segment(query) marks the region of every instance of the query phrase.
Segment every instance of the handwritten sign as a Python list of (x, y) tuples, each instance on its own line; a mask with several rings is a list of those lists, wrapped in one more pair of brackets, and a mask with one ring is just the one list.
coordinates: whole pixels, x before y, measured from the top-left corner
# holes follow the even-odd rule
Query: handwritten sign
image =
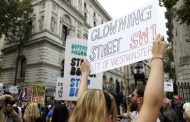
[(35, 102), (40, 104), (44, 104), (45, 96), (45, 85), (41, 84), (34, 84), (32, 88), (32, 102)]
[[(76, 100), (78, 94), (79, 84), (80, 86), (81, 73), (80, 66), (87, 55), (87, 40), (77, 39), (71, 39), (66, 41), (66, 47), (65, 62), (64, 81), (63, 98), (65, 100)], [(88, 88), (91, 89), (102, 89), (102, 73), (98, 74), (90, 75), (88, 81)]]
[(158, 32), (159, 33), (166, 36), (166, 31), (165, 22), (160, 22), (160, 16), (165, 14), (159, 9), (162, 9), (158, 6), (158, 2), (154, 1), (137, 10), (132, 12), (125, 16), (115, 20), (110, 21), (106, 23), (95, 27), (89, 30), (88, 42), (88, 46), (87, 57), (90, 63), (91, 73), (97, 73), (109, 70), (140, 61), (147, 59), (152, 57), (152, 42)]
[(56, 100), (63, 100), (63, 96), (64, 82), (64, 78), (57, 78), (56, 88), (55, 99)]
[(173, 88), (173, 82), (164, 82), (164, 91), (167, 92), (173, 92), (174, 91)]

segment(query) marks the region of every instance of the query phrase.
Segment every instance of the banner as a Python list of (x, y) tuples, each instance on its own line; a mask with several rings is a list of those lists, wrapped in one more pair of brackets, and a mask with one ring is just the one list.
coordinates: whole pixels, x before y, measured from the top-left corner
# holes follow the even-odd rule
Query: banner
[[(78, 93), (78, 87), (79, 89), (81, 75), (80, 66), (87, 55), (87, 40), (77, 39), (70, 39), (66, 41), (65, 61), (64, 82), (63, 95), (63, 99), (66, 100), (76, 100)], [(102, 73), (98, 74), (90, 75), (88, 81), (88, 88), (91, 89), (102, 89)]]
[(32, 102), (35, 102), (40, 104), (44, 104), (45, 96), (45, 85), (43, 84), (34, 84), (32, 87)]
[(64, 82), (64, 78), (57, 78), (56, 88), (55, 99), (56, 100), (63, 100), (63, 96)]
[(109, 70), (130, 64), (147, 59), (152, 58), (152, 42), (158, 32), (159, 33), (166, 36), (166, 31), (165, 22), (159, 20), (164, 20), (164, 12), (160, 10), (161, 8), (158, 3), (158, 2), (154, 0), (154, 1), (137, 10), (132, 12), (125, 16), (115, 20), (110, 21), (106, 23), (95, 27), (89, 30), (88, 37), (88, 46), (87, 57), (90, 63), (91, 73), (97, 73)]

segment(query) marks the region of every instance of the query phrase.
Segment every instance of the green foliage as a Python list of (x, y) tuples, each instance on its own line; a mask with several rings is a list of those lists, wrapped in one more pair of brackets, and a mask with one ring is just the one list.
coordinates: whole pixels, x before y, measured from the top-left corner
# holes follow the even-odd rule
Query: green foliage
[(175, 79), (175, 67), (174, 63), (173, 50), (172, 46), (170, 45), (169, 49), (167, 50), (166, 55), (164, 62), (165, 62), (164, 67), (164, 71), (169, 74), (169, 78), (174, 79)]
[(172, 10), (175, 14), (176, 19), (177, 17), (177, 22), (178, 20), (181, 24), (185, 24), (190, 25), (190, 0), (183, 0), (183, 4), (178, 8), (174, 7), (179, 0), (159, 0), (161, 3), (162, 1), (167, 10), (171, 12)]
[(0, 37), (3, 35), (5, 35), (6, 39), (10, 41), (20, 41), (27, 38), (29, 31), (32, 27), (32, 9), (31, 0), (1, 0), (0, 5)]
[(184, 23), (185, 24), (190, 25), (190, 0), (184, 0), (184, 4), (179, 7), (179, 9), (176, 9), (176, 16), (178, 21), (182, 24)]
[(178, 0), (162, 0), (163, 3), (165, 7), (169, 10), (171, 10), (173, 6), (177, 3)]

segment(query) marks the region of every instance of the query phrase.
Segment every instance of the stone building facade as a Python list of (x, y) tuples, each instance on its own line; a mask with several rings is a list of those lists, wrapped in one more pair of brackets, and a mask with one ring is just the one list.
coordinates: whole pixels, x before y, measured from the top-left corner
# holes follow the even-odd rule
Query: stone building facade
[[(171, 32), (170, 39), (172, 40), (173, 46), (173, 53), (175, 66), (176, 72), (176, 79), (178, 87), (178, 94), (182, 95), (184, 97), (184, 101), (190, 101), (190, 94), (189, 96), (190, 90), (190, 55), (189, 50), (190, 52), (190, 26), (189, 26), (185, 24), (180, 24), (177, 20), (176, 22), (176, 18), (175, 18), (171, 20), (173, 26), (169, 29), (173, 30)], [(179, 7), (182, 3), (183, 5), (183, 0), (179, 0), (175, 6), (175, 7)]]
[[(104, 9), (97, 0), (32, 0), (33, 10), (33, 26), (30, 39), (25, 41), (20, 51), (22, 55), (18, 55), (18, 43), (13, 41), (9, 42), (5, 42), (3, 50), (2, 65), (2, 69), (0, 75), (0, 82), (4, 83), (5, 86), (18, 85), (16, 86), (25, 87), (30, 86), (35, 83), (41, 83), (46, 84), (47, 88), (54, 90), (57, 77), (64, 77), (63, 71), (64, 73), (65, 45), (66, 39), (71, 38), (79, 38), (88, 39), (88, 29), (95, 26), (102, 24), (112, 19), (108, 13)], [(118, 83), (121, 89), (120, 92), (127, 96), (127, 92), (131, 89), (134, 83), (134, 66), (132, 65), (119, 68), (104, 73), (103, 78), (104, 84), (103, 86), (105, 90), (110, 90), (116, 94), (117, 85)], [(146, 64), (143, 71), (148, 73), (149, 67), (146, 71)], [(129, 86), (132, 84), (131, 88)]]

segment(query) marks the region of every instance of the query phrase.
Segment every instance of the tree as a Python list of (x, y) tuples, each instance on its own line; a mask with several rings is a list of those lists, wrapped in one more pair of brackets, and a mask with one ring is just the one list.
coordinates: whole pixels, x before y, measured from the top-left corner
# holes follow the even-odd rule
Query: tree
[(176, 14), (174, 14), (177, 19), (177, 22), (178, 20), (181, 24), (185, 24), (190, 25), (190, 11), (189, 13), (190, 9), (190, 0), (183, 0), (183, 4), (179, 7), (178, 8), (173, 6), (180, 0), (159, 0), (161, 6), (162, 1), (163, 3), (163, 4), (166, 8), (168, 11), (172, 11)]
[(180, 6), (179, 9), (176, 9), (176, 13), (177, 17), (176, 15), (178, 21), (183, 24), (183, 23), (189, 25), (190, 25), (190, 0), (183, 0), (184, 3), (182, 3), (184, 4)]
[(32, 26), (32, 9), (31, 0), (1, 0), (0, 5), (0, 36), (1, 38), (3, 34), (4, 36), (5, 34), (6, 40), (11, 41), (22, 41), (27, 39), (28, 37), (29, 31), (31, 30)]
[(22, 55), (24, 42), (25, 43), (29, 38), (32, 27), (32, 14), (33, 8), (32, 10), (31, 0), (1, 0), (0, 5), (0, 38), (1, 38), (3, 34), (5, 36), (5, 40), (8, 41), (16, 42), (17, 50), (16, 66), (15, 75), (15, 80), (14, 84), (15, 86), (17, 81), (18, 65), (20, 59), (21, 61)]
[(173, 47), (170, 45), (166, 53), (166, 57), (164, 61), (165, 62), (164, 67), (164, 71), (169, 74), (169, 78), (176, 80), (174, 79), (176, 78), (175, 71), (174, 59), (173, 54)]

